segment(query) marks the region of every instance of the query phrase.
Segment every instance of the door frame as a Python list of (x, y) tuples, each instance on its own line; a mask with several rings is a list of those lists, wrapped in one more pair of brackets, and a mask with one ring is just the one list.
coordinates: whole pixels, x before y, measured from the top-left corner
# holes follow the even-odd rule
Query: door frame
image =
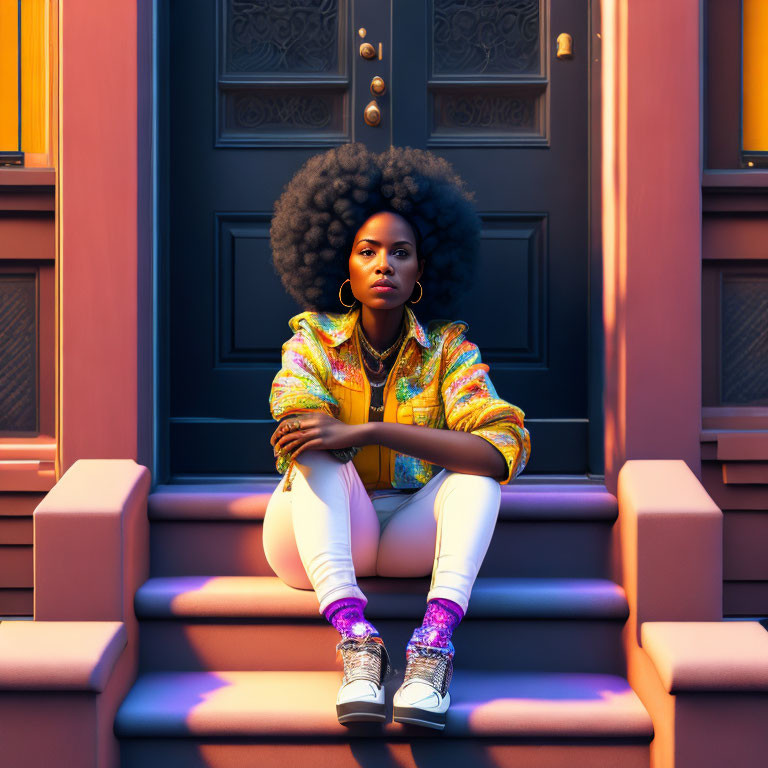
[(600, 0), (589, 0), (589, 26), (588, 113), (589, 126), (588, 203), (589, 228), (588, 233), (588, 310), (589, 320), (588, 343), (588, 443), (587, 458), (591, 478), (604, 480), (604, 440), (605, 418), (603, 397), (605, 378), (603, 335), (604, 331), (603, 314), (602, 193), (602, 61), (600, 44), (602, 32)]
[[(603, 376), (602, 339), (603, 329), (602, 302), (594, 299), (602, 295), (602, 220), (600, 202), (600, 132), (601, 126), (600, 111), (601, 71), (599, 58), (600, 0), (587, 0), (589, 17), (587, 28), (589, 55), (587, 78), (589, 156), (587, 185), (589, 200), (587, 208), (588, 224), (588, 364), (586, 368), (588, 379), (588, 399), (587, 462), (592, 471), (586, 476), (596, 480), (603, 480)], [(156, 339), (155, 371), (156, 412), (155, 445), (153, 475), (165, 480), (170, 478), (168, 448), (169, 444), (168, 425), (168, 373), (161, 368), (161, 362), (169, 359), (167, 352), (169, 319), (166, 314), (170, 285), (161, 283), (161, 253), (168, 254), (169, 240), (167, 187), (161, 190), (157, 180), (159, 168), (157, 162), (165, 163), (164, 179), (169, 179), (168, 169), (167, 138), (160, 136), (159, 114), (156, 110), (153, 115), (153, 134), (160, 139), (155, 148), (159, 155), (155, 160), (152, 191), (159, 196), (155, 214), (157, 220), (153, 272), (155, 276), (154, 295), (162, 298), (157, 327), (160, 332)], [(167, 5), (165, 15), (159, 17), (156, 1), (154, 7), (155, 44), (151, 58), (156, 63), (153, 70), (154, 105), (170, 103), (163, 89), (168, 86), (167, 29)], [(558, 475), (545, 475), (553, 480)]]
[[(672, 452), (692, 464), (690, 445), (698, 442), (700, 418), (700, 368), (678, 358), (681, 342), (700, 349), (700, 259), (693, 271), (691, 253), (700, 247), (699, 88), (700, 0), (683, 0), (666, 26), (657, 23), (671, 14), (663, 0), (650, 0), (633, 8), (616, 40), (620, 55), (606, 73), (598, 37), (607, 10), (614, 15), (622, 0), (590, 0), (590, 211), (589, 215), (590, 291), (590, 461), (595, 467), (605, 445), (607, 486), (611, 487), (623, 459), (643, 452), (644, 458), (667, 457)], [(59, 363), (60, 455), (61, 473), (79, 458), (129, 457), (151, 468), (154, 483), (167, 478), (162, 415), (168, 403), (160, 365), (167, 358), (163, 330), (167, 325), (162, 254), (167, 251), (167, 197), (159, 180), (164, 177), (158, 114), (164, 103), (159, 0), (115, 0), (95, 16), (86, 0), (75, 0), (60, 7), (60, 198), (56, 205), (61, 227), (59, 262)], [(630, 320), (633, 300), (642, 300), (647, 287), (617, 297), (602, 275), (616, 275), (617, 263), (622, 269), (663, 267), (673, 272), (674, 300), (686, 306), (673, 340), (651, 350), (631, 321), (620, 326), (620, 355), (615, 342), (617, 327), (605, 328), (603, 307), (614, 313), (617, 303)], [(641, 196), (651, 180), (656, 187), (673, 189), (673, 196), (649, 198), (636, 227), (648, 227), (654, 216), (676, 221), (672, 240), (656, 242), (651, 260), (646, 258), (650, 234), (637, 245), (616, 244), (614, 223), (627, 218), (634, 195)], [(677, 403), (660, 403), (655, 418), (668, 421), (664, 446), (646, 440), (647, 429), (634, 438), (635, 424), (644, 417), (648, 394), (639, 392), (641, 381), (627, 383), (627, 377), (650, 363), (658, 373), (652, 392), (687, 392), (694, 403), (676, 418)], [(668, 154), (643, 152), (650, 103), (684, 142), (674, 146), (676, 162), (670, 163)], [(684, 71), (696, 94), (681, 100), (673, 84), (657, 83), (646, 77), (649, 60), (671, 72)], [(603, 126), (626, 148), (638, 149), (643, 163), (633, 162), (630, 175), (603, 141)], [(600, 189), (611, 174), (620, 176), (622, 195), (605, 206)], [(110, 317), (110, 323), (93, 323), (93, 312), (82, 312), (83, 301)], [(624, 103), (631, 83), (633, 104), (617, 122), (615, 108)], [(109, 183), (119, 192), (104, 195), (104, 169), (109, 168)], [(606, 82), (611, 85), (609, 116), (603, 111)], [(616, 424), (623, 424), (622, 440), (615, 440)], [(659, 33), (675, 43), (660, 47)], [(110, 365), (102, 365), (104, 349), (109, 351)], [(628, 39), (634, 42), (631, 57), (626, 52)], [(681, 257), (680, 242), (691, 244)], [(626, 388), (617, 397), (617, 381)]]

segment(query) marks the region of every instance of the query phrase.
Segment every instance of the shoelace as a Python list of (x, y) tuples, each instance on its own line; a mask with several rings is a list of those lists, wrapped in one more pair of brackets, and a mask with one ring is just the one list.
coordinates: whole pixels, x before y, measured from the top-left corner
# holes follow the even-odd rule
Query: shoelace
[(422, 647), (416, 647), (408, 657), (404, 679), (404, 683), (416, 680), (421, 680), (427, 683), (440, 692), (441, 696), (445, 696), (451, 681), (453, 670), (453, 665), (451, 656), (438, 650)]
[(389, 663), (383, 676), (382, 673), (382, 663), (384, 651), (383, 644), (373, 640), (362, 641), (354, 639), (347, 639), (341, 641), (336, 647), (341, 652), (344, 668), (343, 683), (359, 679), (369, 680), (379, 687), (383, 678), (389, 670)]

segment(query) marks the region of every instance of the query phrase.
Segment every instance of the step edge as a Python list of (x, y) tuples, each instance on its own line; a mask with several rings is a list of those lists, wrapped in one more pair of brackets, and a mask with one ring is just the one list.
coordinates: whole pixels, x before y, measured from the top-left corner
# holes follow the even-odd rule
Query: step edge
[[(628, 604), (623, 588), (609, 579), (507, 578), (481, 577), (476, 580), (473, 593), (476, 597), (467, 618), (477, 618), (606, 620), (625, 621), (628, 616)], [(314, 605), (307, 605), (309, 590), (292, 590), (281, 583), (278, 577), (212, 577), (236, 584), (265, 584), (265, 589), (273, 588), (284, 589), (285, 595), (262, 592), (268, 596), (263, 607), (257, 605), (244, 610), (241, 605), (234, 611), (228, 605), (243, 602), (243, 591), (227, 594), (225, 590), (207, 595), (196, 603), (189, 579), (204, 578), (205, 577), (152, 577), (139, 587), (134, 598), (134, 607), (138, 618), (179, 620), (202, 618), (221, 619), (231, 618), (276, 619), (320, 619)], [(422, 616), (423, 594), (403, 591), (372, 592), (367, 579), (359, 579), (360, 588), (366, 589), (374, 604), (367, 609), (371, 617), (407, 619)], [(415, 608), (397, 609), (386, 604), (395, 600), (420, 602)], [(493, 606), (488, 603), (498, 594), (498, 586), (507, 588), (506, 595)], [(182, 609), (172, 608), (173, 601), (186, 595), (188, 604)], [(418, 585), (426, 595), (428, 578), (418, 579)], [(283, 608), (278, 614), (274, 612), (276, 599)], [(536, 601), (542, 608), (531, 608), (530, 601)], [(584, 594), (584, 588), (592, 590), (591, 594)]]
[[(557, 679), (592, 678), (595, 690), (608, 683), (619, 684), (630, 696), (632, 710), (614, 703), (609, 699), (602, 699), (601, 704), (605, 713), (622, 712), (625, 723), (614, 723), (612, 728), (600, 731), (598, 721), (580, 731), (565, 732), (553, 722), (549, 731), (545, 729), (529, 729), (529, 734), (503, 729), (476, 732), (445, 730), (444, 735), (463, 739), (505, 737), (524, 739), (532, 737), (552, 740), (601, 738), (608, 742), (625, 739), (646, 743), (653, 738), (653, 728), (650, 716), (625, 676), (606, 673), (529, 672), (523, 673), (493, 670), (461, 670), (461, 676), (466, 679), (490, 674), (511, 680), (522, 678)], [(203, 723), (190, 729), (188, 721), (189, 709), (172, 713), (166, 722), (158, 722), (158, 709), (135, 702), (131, 696), (137, 686), (155, 682), (163, 687), (177, 687), (186, 681), (209, 678), (218, 674), (231, 677), (288, 675), (296, 680), (306, 677), (306, 673), (294, 670), (280, 671), (248, 671), (238, 672), (206, 671), (142, 672), (121, 704), (115, 718), (115, 733), (121, 738), (227, 738), (228, 732), (220, 727), (212, 728)], [(337, 738), (340, 733), (330, 719), (326, 727), (297, 731), (286, 727), (283, 737), (292, 739), (304, 737)], [(277, 736), (274, 729), (263, 732), (244, 733), (242, 727), (229, 730), (230, 735), (259, 741)], [(362, 735), (364, 737), (390, 739), (407, 732), (394, 729)], [(338, 670), (311, 673), (336, 682), (340, 676)], [(594, 700), (594, 696), (584, 696), (583, 701)]]

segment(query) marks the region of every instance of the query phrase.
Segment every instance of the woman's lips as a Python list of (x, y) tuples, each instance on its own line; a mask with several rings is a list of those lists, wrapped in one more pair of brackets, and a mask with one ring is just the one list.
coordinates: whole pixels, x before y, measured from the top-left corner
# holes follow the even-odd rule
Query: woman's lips
[(395, 291), (397, 289), (393, 286), (383, 285), (372, 285), (372, 290), (376, 292), (386, 293)]

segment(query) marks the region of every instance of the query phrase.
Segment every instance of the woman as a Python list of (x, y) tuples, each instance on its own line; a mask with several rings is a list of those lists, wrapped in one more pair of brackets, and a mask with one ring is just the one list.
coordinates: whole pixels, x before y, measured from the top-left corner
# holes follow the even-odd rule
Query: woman
[[(340, 722), (386, 719), (383, 682), (391, 668), (383, 638), (363, 613), (367, 599), (356, 583), (359, 576), (417, 577), (432, 574), (425, 616), (407, 643), (405, 679), (393, 698), (394, 720), (444, 728), (455, 650), (450, 635), (467, 610), (470, 592), (490, 542), (498, 514), (501, 484), (509, 483), (526, 465), (531, 448), (522, 410), (498, 397), (476, 345), (466, 338), (467, 323), (435, 318), (449, 314), (461, 288), (468, 284), (479, 243), (480, 222), (463, 183), (446, 161), (424, 150), (394, 148), (375, 156), (359, 144), (350, 144), (310, 158), (287, 185), (276, 205), (271, 234), (275, 266), (290, 294), (308, 309), (288, 321), (294, 335), (283, 346), (282, 367), (272, 382), (270, 412), (279, 423), (271, 438), (281, 479), (270, 500), (264, 519), (264, 548), (269, 565), (289, 586), (315, 589), (321, 614), (339, 631), (344, 673), (336, 704)], [(423, 326), (412, 307), (430, 322)]]

